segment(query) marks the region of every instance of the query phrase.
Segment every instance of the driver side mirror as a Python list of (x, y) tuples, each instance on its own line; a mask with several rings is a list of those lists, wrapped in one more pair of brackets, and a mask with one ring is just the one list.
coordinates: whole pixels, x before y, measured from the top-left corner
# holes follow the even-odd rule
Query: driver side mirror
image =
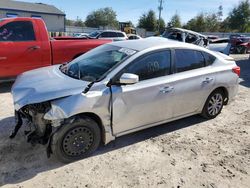
[(135, 74), (127, 73), (123, 73), (119, 80), (119, 83), (123, 85), (131, 85), (136, 83), (139, 82), (139, 76)]

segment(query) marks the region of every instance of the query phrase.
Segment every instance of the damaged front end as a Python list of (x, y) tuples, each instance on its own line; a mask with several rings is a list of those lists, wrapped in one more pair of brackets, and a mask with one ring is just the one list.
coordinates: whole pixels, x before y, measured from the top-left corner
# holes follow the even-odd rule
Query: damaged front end
[[(31, 104), (27, 105), (23, 107), (19, 110), (15, 112), (16, 125), (10, 137), (12, 139), (14, 138), (23, 124), (25, 124), (25, 130), (24, 132), (27, 138), (27, 142), (31, 143), (32, 145), (39, 144), (45, 145), (47, 144), (49, 146), (50, 140), (53, 130), (52, 126), (53, 122), (49, 120), (44, 119), (44, 115), (51, 109), (51, 103), (49, 102), (41, 102), (43, 103)], [(48, 148), (47, 152), (48, 150), (49, 152), (49, 147)], [(47, 153), (50, 154), (50, 152)]]

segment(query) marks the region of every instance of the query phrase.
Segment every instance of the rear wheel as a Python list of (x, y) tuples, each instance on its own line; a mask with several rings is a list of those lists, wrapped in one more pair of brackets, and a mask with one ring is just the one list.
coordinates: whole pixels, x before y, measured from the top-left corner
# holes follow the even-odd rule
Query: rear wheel
[(216, 116), (220, 114), (224, 104), (224, 101), (225, 97), (223, 91), (219, 89), (216, 90), (210, 94), (203, 108), (202, 114), (201, 115), (206, 118), (208, 119), (212, 119), (216, 117)]
[(52, 152), (56, 157), (58, 159), (62, 162), (67, 163), (81, 159), (87, 157), (95, 151), (98, 147), (100, 143), (101, 137), (100, 129), (99, 128), (97, 123), (93, 120), (87, 117), (80, 119), (76, 119), (73, 123), (64, 125), (53, 135), (52, 142), (51, 146)]

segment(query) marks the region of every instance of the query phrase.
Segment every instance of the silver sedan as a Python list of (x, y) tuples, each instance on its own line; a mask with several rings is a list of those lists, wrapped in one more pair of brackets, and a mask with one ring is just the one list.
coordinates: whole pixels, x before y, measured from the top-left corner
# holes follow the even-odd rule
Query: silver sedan
[(200, 114), (207, 119), (215, 118), (221, 111), (224, 105), (228, 104), (237, 93), (240, 69), (232, 58), (223, 54), (210, 51), (204, 48), (190, 44), (177, 42), (162, 38), (153, 37), (147, 39), (118, 42), (104, 45), (90, 51), (67, 64), (45, 67), (24, 73), (18, 77), (12, 89), (16, 114), (17, 124), (10, 138), (14, 138), (22, 124), (28, 126), (26, 133), (28, 141), (33, 144), (38, 143), (47, 144), (47, 155), (54, 154), (60, 161), (69, 162), (86, 157), (96, 150), (101, 142), (106, 144), (120, 136), (182, 118), (196, 114)]

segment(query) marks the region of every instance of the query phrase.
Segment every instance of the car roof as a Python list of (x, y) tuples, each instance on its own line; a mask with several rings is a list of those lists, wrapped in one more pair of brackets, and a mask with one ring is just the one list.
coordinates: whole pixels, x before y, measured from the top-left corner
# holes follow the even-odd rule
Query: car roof
[(117, 30), (98, 30), (101, 32), (115, 32), (124, 33), (124, 32)]
[(200, 50), (204, 50), (204, 48), (199, 46), (187, 43), (181, 42), (176, 41), (168, 39), (161, 37), (149, 37), (144, 39), (138, 40), (134, 40), (118, 41), (114, 43), (110, 43), (110, 45), (116, 46), (124, 48), (127, 48), (138, 51), (141, 51), (152, 48), (157, 48), (158, 46), (159, 50), (161, 48), (187, 48)]

